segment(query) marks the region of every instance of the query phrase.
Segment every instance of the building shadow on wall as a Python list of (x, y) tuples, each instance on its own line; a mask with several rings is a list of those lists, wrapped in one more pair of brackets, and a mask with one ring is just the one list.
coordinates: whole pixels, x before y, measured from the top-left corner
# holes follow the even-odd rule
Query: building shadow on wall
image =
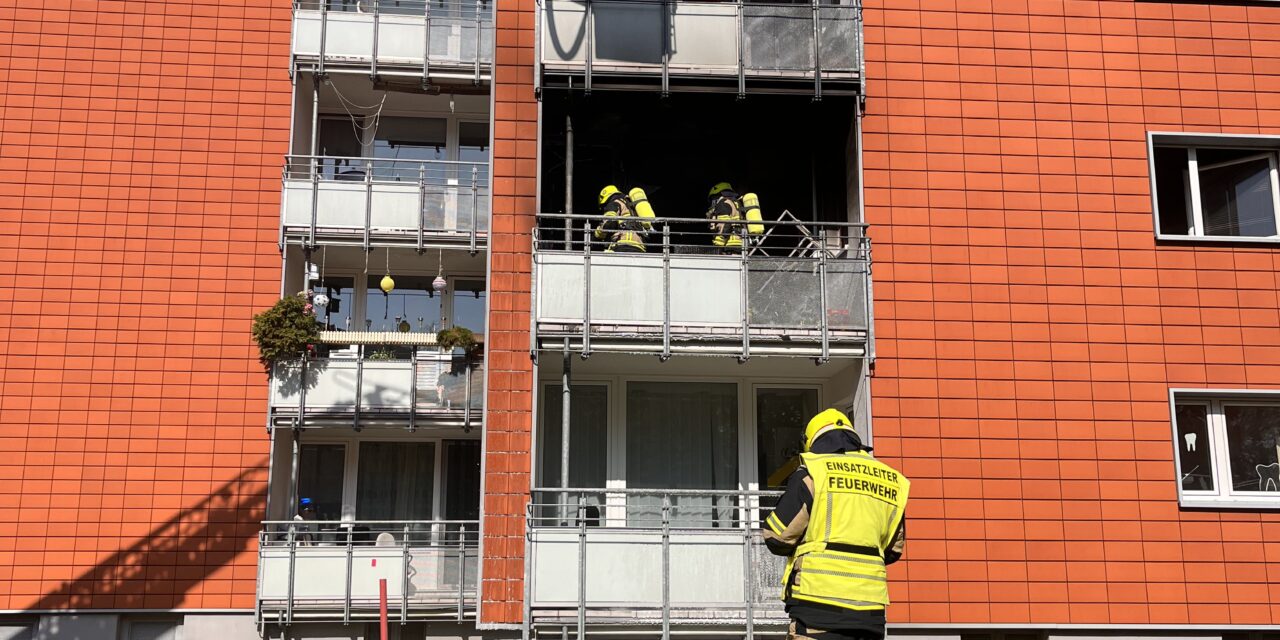
[[(182, 606), (184, 596), (216, 570), (233, 562), (237, 556), (256, 545), (257, 536), (265, 510), (267, 483), (267, 461), (265, 457), (219, 487), (203, 500), (182, 510), (172, 518), (160, 524), (127, 548), (117, 551), (80, 575), (41, 597), (25, 608), (37, 610), (124, 608), (169, 609)], [(218, 594), (226, 594), (229, 590), (219, 589)]]

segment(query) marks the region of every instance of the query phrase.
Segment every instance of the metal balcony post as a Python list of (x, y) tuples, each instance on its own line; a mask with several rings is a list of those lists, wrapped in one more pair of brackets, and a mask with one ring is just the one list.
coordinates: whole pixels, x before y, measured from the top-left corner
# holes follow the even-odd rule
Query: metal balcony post
[(471, 171), (471, 213), (470, 236), (470, 255), (477, 255), (477, 231), (478, 209), (479, 198), (478, 189), (478, 167), (472, 164)]
[(301, 376), (299, 392), (299, 405), (297, 418), (299, 426), (304, 424), (306, 412), (306, 401), (309, 372), (309, 353), (303, 353), (301, 360), (301, 364), (300, 368)]
[[(583, 313), (582, 346), (581, 357), (586, 360), (590, 355), (591, 289), (591, 226), (589, 221), (584, 223), (584, 256), (583, 260), (584, 270)], [(588, 0), (588, 6), (590, 6), (590, 0)]]
[(465, 529), (460, 526), (459, 531), (459, 542), (458, 546), (459, 556), (459, 565), (457, 615), (457, 621), (461, 622), (464, 617), (464, 608), (465, 592), (464, 588), (466, 572), (465, 565), (466, 552), (465, 545)]
[(293, 611), (296, 571), (296, 534), (295, 525), (290, 524), (288, 531), (289, 567), (285, 619), (285, 625), (291, 625), (293, 618)]
[(278, 235), (278, 249), (283, 253), (285, 244), (286, 236), (287, 217), (286, 217), (288, 193), (288, 182), (291, 172), (292, 163), (294, 160), (294, 156), (288, 156), (282, 171), (281, 191), (282, 195), (282, 203), (280, 214), (280, 225)]
[(820, 10), (819, 0), (811, 0), (812, 12), (814, 46), (813, 51), (814, 55), (815, 101), (820, 101), (822, 97), (821, 70), (820, 43)]
[(819, 247), (818, 275), (820, 294), (820, 304), (819, 315), (821, 338), (821, 355), (816, 363), (820, 365), (829, 361), (830, 357), (829, 322), (827, 280), (826, 247)]
[(405, 523), (403, 534), (403, 551), (402, 574), (401, 597), (400, 622), (403, 625), (407, 623), (408, 594), (409, 586), (409, 569), (411, 562), (409, 546), (410, 527), (411, 523)]
[[(743, 536), (743, 555), (745, 622), (746, 638), (754, 638), (754, 579), (751, 546), (753, 527), (749, 525), (742, 528)], [(747, 517), (743, 519), (750, 521)]]
[(481, 53), (482, 29), (482, 21), (481, 17), (482, 1), (476, 0), (475, 25), (475, 43), (474, 72), (473, 85), (480, 86)]
[(668, 0), (663, 0), (661, 4), (662, 14), (662, 21), (661, 25), (662, 29), (661, 80), (661, 96), (665, 97), (669, 96), (669, 71), (670, 49), (670, 32), (673, 18)]
[(325, 61), (327, 33), (328, 0), (321, 0), (321, 15), (319, 51), (319, 55), (317, 72), (319, 76), (325, 75)]
[[(532, 623), (532, 605), (531, 601), (533, 592), (532, 585), (533, 574), (532, 569), (533, 562), (532, 553), (533, 523), (535, 517), (535, 501), (531, 492), (531, 499), (526, 506), (526, 512), (524, 554), (524, 567), (523, 598), (522, 640), (530, 640)], [(478, 596), (477, 598), (477, 608), (479, 607)]]
[(464, 355), (464, 374), (465, 378), (464, 383), (464, 405), (463, 409), (464, 417), (464, 431), (469, 433), (472, 427), (471, 420), (472, 380), (471, 382), (472, 366), (468, 357)]
[(348, 525), (346, 533), (346, 564), (345, 587), (345, 596), (343, 606), (343, 624), (346, 625), (350, 624), (353, 572), (353, 547), (352, 528)]
[(424, 22), (423, 63), (421, 83), (424, 88), (429, 85), (429, 69), (430, 65), (429, 61), (430, 51), (431, 27), (431, 13), (430, 8), (431, 4), (430, 0), (424, 1)]
[(749, 256), (748, 247), (749, 237), (745, 223), (737, 231), (741, 237), (741, 257), (740, 290), (742, 321), (742, 353), (738, 358), (740, 363), (746, 362), (750, 357), (750, 340), (749, 336), (750, 330), (749, 307)]
[(373, 24), (371, 65), (370, 76), (371, 81), (376, 82), (378, 78), (377, 63), (379, 44), (380, 18), (380, 10), (378, 0), (373, 0)]
[(593, 58), (594, 54), (593, 37), (594, 26), (593, 21), (593, 8), (591, 0), (585, 0), (585, 14), (584, 23), (586, 30), (585, 73), (584, 84), (584, 91), (585, 95), (590, 95), (592, 88)]
[(360, 418), (362, 399), (363, 374), (365, 353), (363, 344), (357, 346), (356, 379), (356, 384), (353, 411), (353, 429), (358, 432), (362, 429), (360, 422)]
[(319, 164), (319, 159), (313, 155), (310, 160), (311, 201), (310, 212), (310, 220), (309, 233), (307, 243), (307, 248), (314, 248), (316, 245), (316, 237), (318, 221), (318, 206), (320, 169)]
[(366, 160), (365, 165), (365, 196), (363, 240), (363, 247), (366, 252), (370, 251), (371, 245), (371, 222), (372, 208), (373, 160)]
[(738, 98), (743, 100), (746, 96), (745, 77), (745, 44), (744, 11), (744, 2), (740, 0), (737, 3), (737, 13), (736, 17), (737, 37), (738, 89)]
[(664, 493), (662, 497), (662, 565), (661, 569), (662, 607), (662, 640), (670, 640), (670, 526), (671, 498), (669, 493)]
[(671, 304), (670, 277), (670, 236), (669, 223), (663, 222), (663, 346), (660, 361), (665, 361), (671, 357), (671, 327), (670, 308)]
[(409, 410), (408, 414), (409, 428), (410, 433), (416, 432), (416, 416), (417, 402), (418, 380), (418, 350), (416, 346), (411, 348), (410, 354), (411, 376), (410, 383)]
[(425, 251), (424, 241), (426, 218), (426, 163), (422, 162), (419, 166), (417, 220), (417, 252), (421, 254)]
[(578, 596), (576, 640), (585, 640), (586, 574), (586, 530), (585, 507), (585, 495), (579, 495), (578, 504), (578, 527), (579, 531), (578, 560)]

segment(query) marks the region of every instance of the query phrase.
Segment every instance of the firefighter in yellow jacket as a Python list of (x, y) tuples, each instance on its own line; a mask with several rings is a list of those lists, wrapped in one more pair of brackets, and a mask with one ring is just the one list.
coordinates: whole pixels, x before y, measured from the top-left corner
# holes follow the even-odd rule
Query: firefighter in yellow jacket
[(635, 187), (626, 195), (614, 185), (608, 185), (600, 191), (598, 203), (605, 219), (593, 232), (594, 239), (598, 241), (608, 240), (607, 252), (645, 252), (646, 248), (644, 238), (651, 227), (649, 220), (655, 216), (643, 190)]
[(766, 545), (772, 553), (788, 557), (782, 593), (791, 622), (789, 639), (868, 640), (885, 637), (885, 608), (889, 604), (886, 566), (898, 560), (905, 550), (904, 515), (910, 484), (901, 473), (872, 457), (845, 414), (829, 408), (813, 418), (806, 427), (800, 467), (788, 478), (786, 491), (761, 526)]
[[(709, 193), (709, 206), (706, 216), (711, 220), (710, 227), (714, 235), (713, 244), (727, 254), (741, 251), (744, 231), (751, 236), (756, 236), (764, 232), (758, 197), (753, 192), (739, 196), (730, 183), (720, 182), (713, 186)], [(741, 224), (744, 219), (749, 222), (745, 225)]]

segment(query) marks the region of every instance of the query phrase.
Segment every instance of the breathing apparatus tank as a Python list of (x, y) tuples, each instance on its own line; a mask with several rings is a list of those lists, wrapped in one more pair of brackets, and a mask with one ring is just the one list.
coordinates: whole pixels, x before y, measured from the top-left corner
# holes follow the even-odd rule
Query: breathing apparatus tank
[(764, 233), (765, 228), (762, 223), (763, 219), (758, 197), (755, 193), (747, 193), (741, 197), (744, 210), (745, 217), (748, 222), (747, 228), (750, 235), (759, 235)]
[(635, 187), (629, 191), (628, 196), (638, 217), (639, 217), (645, 230), (651, 229), (651, 220), (655, 218), (655, 213), (647, 198), (646, 194), (640, 187)]

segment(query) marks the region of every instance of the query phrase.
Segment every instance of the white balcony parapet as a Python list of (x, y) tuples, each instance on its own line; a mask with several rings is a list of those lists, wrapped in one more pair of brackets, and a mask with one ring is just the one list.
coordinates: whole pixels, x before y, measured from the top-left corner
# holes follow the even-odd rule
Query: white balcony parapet
[(662, 637), (667, 637), (673, 625), (714, 625), (719, 629), (740, 631), (747, 638), (763, 627), (783, 627), (787, 619), (780, 597), (784, 559), (768, 553), (759, 534), (759, 515), (779, 493), (743, 491), (573, 488), (569, 489), (535, 489), (526, 514), (526, 618), (533, 627), (577, 626), (578, 637), (589, 637), (591, 625), (624, 623), (634, 626), (661, 627)]
[(800, 222), (785, 211), (781, 220), (733, 225), (739, 246), (715, 246), (716, 235), (705, 219), (656, 218), (647, 224), (645, 253), (610, 252), (608, 234), (598, 239), (592, 231), (605, 221), (601, 216), (541, 214), (534, 236), (534, 306), (531, 351), (561, 350), (567, 339), (570, 349), (588, 355), (594, 351), (659, 355), (665, 359), (673, 354), (734, 355), (744, 360), (754, 355), (803, 356), (823, 362), (833, 357), (862, 357), (873, 353), (870, 283), (870, 245), (864, 224)]
[(382, 75), (420, 78), (424, 86), (436, 80), (469, 80), (476, 86), (491, 79), (493, 47), (493, 3), (487, 0), (295, 0), (293, 7), (292, 52), (295, 64), (308, 63), (320, 74), (332, 71), (363, 71), (376, 78)]
[(474, 619), (478, 562), (478, 521), (310, 521), (265, 521), (259, 539), (256, 609), (258, 623), (290, 624), (310, 620), (352, 621), (378, 619), (381, 581), (386, 580), (388, 612), (393, 620), (451, 619), (458, 621)]
[(539, 81), (543, 87), (569, 77), (582, 77), (578, 85), (590, 92), (594, 83), (650, 83), (665, 94), (682, 83), (714, 81), (745, 96), (750, 82), (764, 91), (811, 91), (820, 98), (824, 90), (855, 91), (861, 72), (861, 8), (858, 4), (819, 2), (792, 3), (735, 1), (717, 2), (674, 0), (541, 0), (538, 23), (542, 66)]
[(467, 248), (474, 254), (487, 242), (489, 221), (489, 164), (472, 162), (399, 160), (314, 156), (289, 156), (284, 169), (280, 243), (295, 242), (314, 247), (317, 243), (371, 246), (410, 246), (422, 250), (429, 247)]
[(272, 370), (270, 408), (273, 417), (313, 424), (344, 423), (359, 427), (369, 422), (386, 421), (412, 429), (428, 421), (434, 425), (459, 425), (467, 429), (480, 419), (484, 393), (484, 362), (448, 353), (420, 353), (418, 349), (411, 349), (409, 359), (370, 359), (363, 347), (356, 347), (356, 353), (276, 363)]

